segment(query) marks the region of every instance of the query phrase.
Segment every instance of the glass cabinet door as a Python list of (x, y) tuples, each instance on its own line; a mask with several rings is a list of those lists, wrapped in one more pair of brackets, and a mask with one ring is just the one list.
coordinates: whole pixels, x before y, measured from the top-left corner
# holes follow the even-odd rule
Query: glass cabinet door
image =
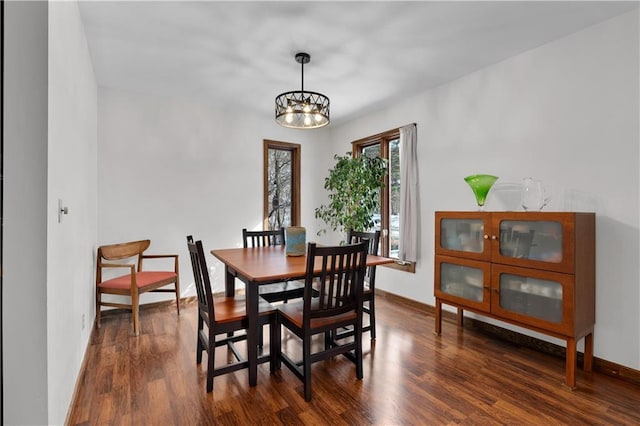
[(435, 296), (437, 297), (475, 307), (482, 310), (488, 311), (490, 307), (489, 292), (490, 266), (486, 262), (482, 262), (445, 256), (436, 256), (435, 277), (436, 275)]
[(499, 303), (501, 308), (555, 323), (562, 323), (562, 285), (557, 282), (510, 274), (501, 274), (499, 281)]
[(474, 259), (484, 259), (489, 260), (490, 256), (489, 241), (486, 229), (490, 224), (486, 213), (478, 212), (462, 212), (450, 213), (436, 212), (436, 253), (456, 256), (461, 255)]
[(500, 244), (499, 249), (501, 255), (504, 256), (555, 263), (562, 263), (562, 246), (563, 244), (562, 227), (561, 223), (552, 221), (524, 221), (504, 220), (500, 222), (499, 235)]
[(571, 272), (573, 268), (573, 252), (570, 248), (573, 240), (573, 231), (572, 222), (560, 213), (525, 213), (511, 213), (507, 214), (494, 214), (492, 222), (492, 240), (498, 242), (493, 246), (492, 261), (497, 262), (562, 272)]
[(492, 312), (504, 317), (522, 321), (528, 324), (536, 324), (542, 328), (558, 331), (566, 330), (571, 320), (565, 301), (572, 300), (573, 276), (559, 273), (532, 270), (506, 266), (496, 265), (493, 270), (492, 285), (493, 290), (492, 301)]

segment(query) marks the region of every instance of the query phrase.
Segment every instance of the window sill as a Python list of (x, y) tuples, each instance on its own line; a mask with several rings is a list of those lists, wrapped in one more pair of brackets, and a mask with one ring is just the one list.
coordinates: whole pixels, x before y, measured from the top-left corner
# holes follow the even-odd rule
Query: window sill
[(408, 262), (402, 263), (399, 261), (394, 261), (396, 262), (380, 265), (380, 266), (404, 271), (412, 273), (415, 273), (415, 262)]

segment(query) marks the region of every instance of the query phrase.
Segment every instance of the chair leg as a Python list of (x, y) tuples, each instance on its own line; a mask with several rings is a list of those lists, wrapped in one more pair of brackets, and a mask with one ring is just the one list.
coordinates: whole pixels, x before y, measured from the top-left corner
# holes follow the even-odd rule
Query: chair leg
[(370, 332), (370, 336), (372, 340), (376, 340), (376, 329), (375, 308), (375, 297), (376, 296), (372, 295), (370, 300), (369, 301), (369, 310)]
[(312, 398), (311, 379), (311, 336), (305, 336), (303, 339), (303, 379), (304, 395), (305, 401), (309, 402)]
[(200, 334), (203, 329), (203, 327), (204, 321), (200, 315), (199, 313), (198, 316), (198, 321), (197, 338), (196, 357), (196, 361), (199, 365), (202, 361), (202, 353), (204, 349), (204, 346), (201, 339)]
[(281, 369), (281, 362), (280, 358), (281, 346), (281, 327), (278, 320), (277, 314), (273, 314), (270, 323), (270, 372), (273, 373), (276, 371)]
[(138, 293), (134, 291), (131, 296), (132, 300), (131, 306), (132, 308), (133, 324), (133, 331), (135, 336), (139, 336), (139, 297)]
[(324, 349), (326, 350), (330, 349), (333, 345), (332, 341), (336, 332), (336, 330), (329, 330), (331, 331), (326, 331), (322, 334), (324, 334)]
[(209, 331), (209, 340), (207, 353), (208, 353), (207, 379), (207, 383), (206, 388), (208, 393), (213, 391), (214, 372), (215, 358), (215, 335), (210, 328)]
[(264, 342), (264, 338), (263, 333), (264, 335), (264, 330), (263, 326), (259, 326), (258, 345), (258, 347), (262, 349), (263, 347)]
[(180, 291), (179, 278), (180, 277), (176, 278), (175, 286), (176, 296), (177, 314), (180, 315)]
[(97, 328), (100, 328), (101, 322), (101, 292), (97, 290), (96, 291), (96, 324)]
[(355, 351), (356, 375), (357, 379), (361, 380), (363, 378), (362, 343), (362, 322), (360, 318), (360, 322), (353, 327), (355, 332), (354, 336), (355, 342)]

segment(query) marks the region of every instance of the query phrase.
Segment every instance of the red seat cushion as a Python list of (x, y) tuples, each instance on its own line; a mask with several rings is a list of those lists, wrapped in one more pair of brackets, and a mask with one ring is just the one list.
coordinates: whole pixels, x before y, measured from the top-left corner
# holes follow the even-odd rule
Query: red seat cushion
[[(136, 284), (138, 288), (143, 288), (147, 286), (163, 282), (169, 283), (174, 282), (177, 277), (176, 272), (156, 271), (143, 271), (136, 273)], [(131, 286), (131, 274), (121, 276), (101, 282), (98, 286), (102, 288), (119, 289), (129, 289)]]

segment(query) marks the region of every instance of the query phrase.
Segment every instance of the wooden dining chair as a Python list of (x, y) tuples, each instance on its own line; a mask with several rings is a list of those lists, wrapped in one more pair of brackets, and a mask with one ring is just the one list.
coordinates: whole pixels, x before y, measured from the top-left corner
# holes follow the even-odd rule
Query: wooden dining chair
[[(177, 313), (180, 314), (180, 294), (178, 256), (174, 254), (164, 255), (156, 255), (144, 254), (150, 245), (150, 239), (123, 243), (99, 246), (97, 253), (96, 274), (96, 326), (100, 328), (101, 316), (101, 306), (105, 306), (129, 309), (132, 311), (134, 335), (139, 335), (139, 298), (141, 294), (148, 292), (173, 292), (176, 296)], [(160, 259), (162, 258), (173, 258), (173, 271), (143, 270), (143, 259)], [(129, 268), (129, 273), (102, 281), (104, 269), (123, 269)], [(130, 304), (103, 301), (102, 294), (129, 296), (131, 300)], [(133, 263), (122, 263), (116, 262), (131, 258), (137, 258)], [(162, 288), (174, 283), (174, 288)]]
[[(312, 400), (311, 383), (311, 365), (316, 362), (342, 354), (355, 363), (357, 379), (363, 379), (362, 354), (362, 296), (364, 277), (366, 269), (367, 244), (364, 242), (352, 245), (319, 247), (314, 243), (308, 244), (305, 286), (303, 301), (278, 305), (278, 322), (302, 340), (302, 361), (294, 361), (282, 350), (279, 359), (304, 383), (304, 397), (306, 401)], [(332, 338), (334, 329), (351, 326), (354, 331), (354, 339), (340, 342)], [(324, 348), (318, 351), (312, 352), (312, 337), (324, 333)], [(322, 266), (320, 273), (314, 273), (314, 266), (316, 262)], [(313, 285), (319, 292), (319, 297), (313, 297)]]
[[(369, 323), (362, 328), (363, 333), (369, 331), (371, 339), (376, 339), (375, 295), (376, 265), (367, 267), (364, 283), (363, 298), (363, 312), (367, 314), (369, 318)], [(367, 241), (368, 247), (368, 254), (377, 255), (379, 247), (381, 232), (378, 230), (371, 232), (360, 232), (349, 229), (347, 232), (347, 243), (352, 244)], [(353, 335), (353, 330), (349, 329), (345, 331), (341, 331), (336, 334), (336, 338), (344, 338)]]
[[(281, 302), (285, 303), (292, 299), (302, 298), (304, 293), (304, 283), (299, 281), (291, 280), (279, 281), (268, 284), (259, 285), (259, 295), (270, 303)], [(246, 228), (242, 230), (243, 244), (243, 248), (254, 247), (277, 246), (285, 245), (285, 232), (283, 227), (278, 230), (248, 231)]]
[[(198, 301), (198, 321), (196, 355), (197, 364), (202, 363), (202, 355), (205, 350), (208, 356), (207, 365), (207, 392), (212, 392), (213, 388), (214, 377), (236, 371), (248, 367), (248, 362), (236, 347), (234, 343), (247, 340), (246, 332), (239, 334), (234, 333), (248, 328), (248, 322), (246, 311), (246, 301), (244, 297), (218, 297), (213, 295), (205, 256), (201, 240), (194, 242), (192, 236), (187, 236), (187, 244), (193, 270), (194, 278)], [(268, 355), (258, 356), (258, 363), (270, 362), (271, 373), (279, 369), (280, 335), (280, 328), (277, 324), (277, 309), (267, 302), (261, 299), (258, 307), (259, 311), (258, 324), (260, 328), (266, 324), (270, 324), (270, 351)], [(225, 346), (235, 358), (235, 362), (217, 366), (215, 362), (215, 348)]]
[[(264, 284), (260, 285), (258, 290), (261, 298), (271, 303), (275, 303), (279, 302), (286, 303), (290, 300), (302, 298), (304, 293), (304, 283), (296, 280), (279, 280), (272, 283)], [(245, 227), (242, 231), (243, 243), (244, 248), (254, 247), (285, 246), (285, 232), (284, 228), (276, 230), (248, 231)], [(259, 346), (263, 347), (263, 333), (261, 332), (259, 336)]]

